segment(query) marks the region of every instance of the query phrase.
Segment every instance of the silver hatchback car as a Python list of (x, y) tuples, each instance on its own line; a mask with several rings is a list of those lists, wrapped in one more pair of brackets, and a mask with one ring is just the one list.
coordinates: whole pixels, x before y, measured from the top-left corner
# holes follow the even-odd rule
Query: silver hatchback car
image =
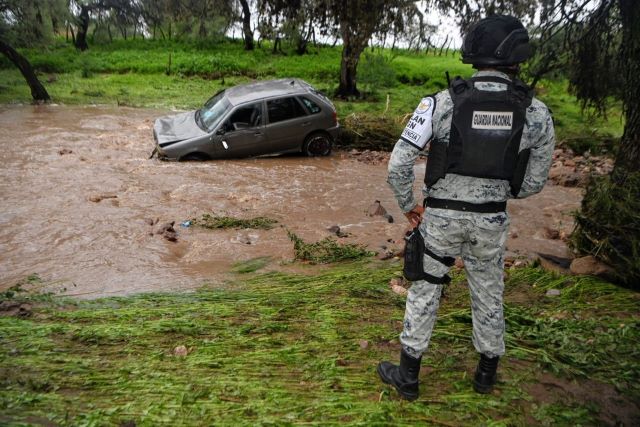
[(158, 157), (162, 159), (185, 160), (199, 160), (244, 157), (280, 153), (301, 152), (309, 156), (324, 156), (330, 154), (333, 143), (338, 136), (339, 126), (335, 108), (329, 99), (303, 80), (297, 79), (280, 79), (237, 86), (220, 91), (206, 102), (203, 107), (197, 110), (156, 119), (153, 132)]

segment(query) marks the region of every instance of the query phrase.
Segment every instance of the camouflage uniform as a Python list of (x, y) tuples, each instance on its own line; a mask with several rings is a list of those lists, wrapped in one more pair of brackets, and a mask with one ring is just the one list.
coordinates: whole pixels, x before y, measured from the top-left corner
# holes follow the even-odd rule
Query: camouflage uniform
[[(504, 355), (504, 322), (502, 300), (504, 286), (503, 279), (503, 258), (509, 223), (508, 213), (504, 212), (490, 214), (431, 208), (427, 206), (420, 227), (427, 248), (438, 256), (463, 257), (471, 296), (473, 324), (473, 342), (476, 350), (490, 357)], [(547, 178), (555, 143), (554, 129), (550, 112), (542, 102), (534, 98), (526, 113), (526, 121), (520, 144), (520, 150), (532, 148), (526, 174), (518, 198), (528, 197), (542, 190)], [(437, 314), (442, 286), (422, 280), (413, 282), (407, 297), (404, 327), (400, 339), (404, 349), (411, 357), (418, 358), (427, 349)], [(502, 202), (512, 198), (508, 181), (464, 176), (449, 173), (430, 188), (423, 188), (424, 196), (479, 204), (489, 202)], [(416, 205), (413, 193), (414, 165), (420, 153), (419, 149), (400, 139), (395, 146), (388, 165), (388, 181), (403, 212), (411, 211)], [(435, 96), (436, 104), (432, 120), (433, 138), (448, 143), (453, 109), (453, 103), (448, 91), (442, 91)], [(424, 255), (424, 272), (441, 278), (450, 268), (431, 257)], [(485, 91), (500, 91), (506, 89), (506, 84), (495, 82), (476, 82), (476, 88)], [(510, 79), (506, 74), (496, 71), (479, 71), (473, 77), (492, 76)]]

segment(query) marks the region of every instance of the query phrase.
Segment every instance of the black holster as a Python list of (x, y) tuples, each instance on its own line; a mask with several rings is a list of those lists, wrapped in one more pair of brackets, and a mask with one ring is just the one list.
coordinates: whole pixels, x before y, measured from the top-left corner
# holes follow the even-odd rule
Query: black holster
[(418, 227), (416, 227), (405, 235), (404, 267), (403, 272), (405, 278), (410, 281), (425, 280), (434, 284), (446, 284), (450, 282), (450, 277), (446, 274), (442, 277), (437, 277), (427, 273), (424, 270), (424, 258), (425, 253), (442, 263), (449, 266), (453, 264), (454, 259), (449, 257), (439, 257), (426, 249), (423, 238)]
[(403, 273), (406, 279), (411, 281), (422, 280), (424, 273), (423, 263), (424, 245), (424, 240), (417, 226), (414, 229), (406, 233), (405, 237), (404, 264)]

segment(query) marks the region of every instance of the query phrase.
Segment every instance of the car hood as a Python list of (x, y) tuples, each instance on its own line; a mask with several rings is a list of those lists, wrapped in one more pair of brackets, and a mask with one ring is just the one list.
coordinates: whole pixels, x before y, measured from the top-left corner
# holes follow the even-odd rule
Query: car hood
[(154, 124), (154, 132), (157, 142), (161, 146), (165, 146), (177, 142), (205, 135), (207, 134), (200, 128), (199, 128), (195, 121), (195, 110), (190, 112), (182, 113), (175, 115), (161, 117), (157, 119)]

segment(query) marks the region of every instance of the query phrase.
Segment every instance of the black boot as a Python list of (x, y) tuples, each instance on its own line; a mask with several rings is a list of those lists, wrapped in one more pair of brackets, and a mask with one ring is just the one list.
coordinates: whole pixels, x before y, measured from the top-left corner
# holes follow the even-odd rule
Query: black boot
[(377, 371), (382, 381), (387, 384), (393, 385), (403, 398), (411, 401), (418, 398), (419, 384), (418, 380), (420, 368), (421, 358), (416, 359), (410, 356), (403, 350), (401, 350), (400, 365), (398, 366), (386, 361), (379, 363)]
[(479, 363), (476, 370), (474, 380), (473, 382), (474, 390), (479, 393), (486, 394), (491, 392), (497, 380), (497, 368), (499, 360), (498, 356), (490, 358), (481, 353)]

